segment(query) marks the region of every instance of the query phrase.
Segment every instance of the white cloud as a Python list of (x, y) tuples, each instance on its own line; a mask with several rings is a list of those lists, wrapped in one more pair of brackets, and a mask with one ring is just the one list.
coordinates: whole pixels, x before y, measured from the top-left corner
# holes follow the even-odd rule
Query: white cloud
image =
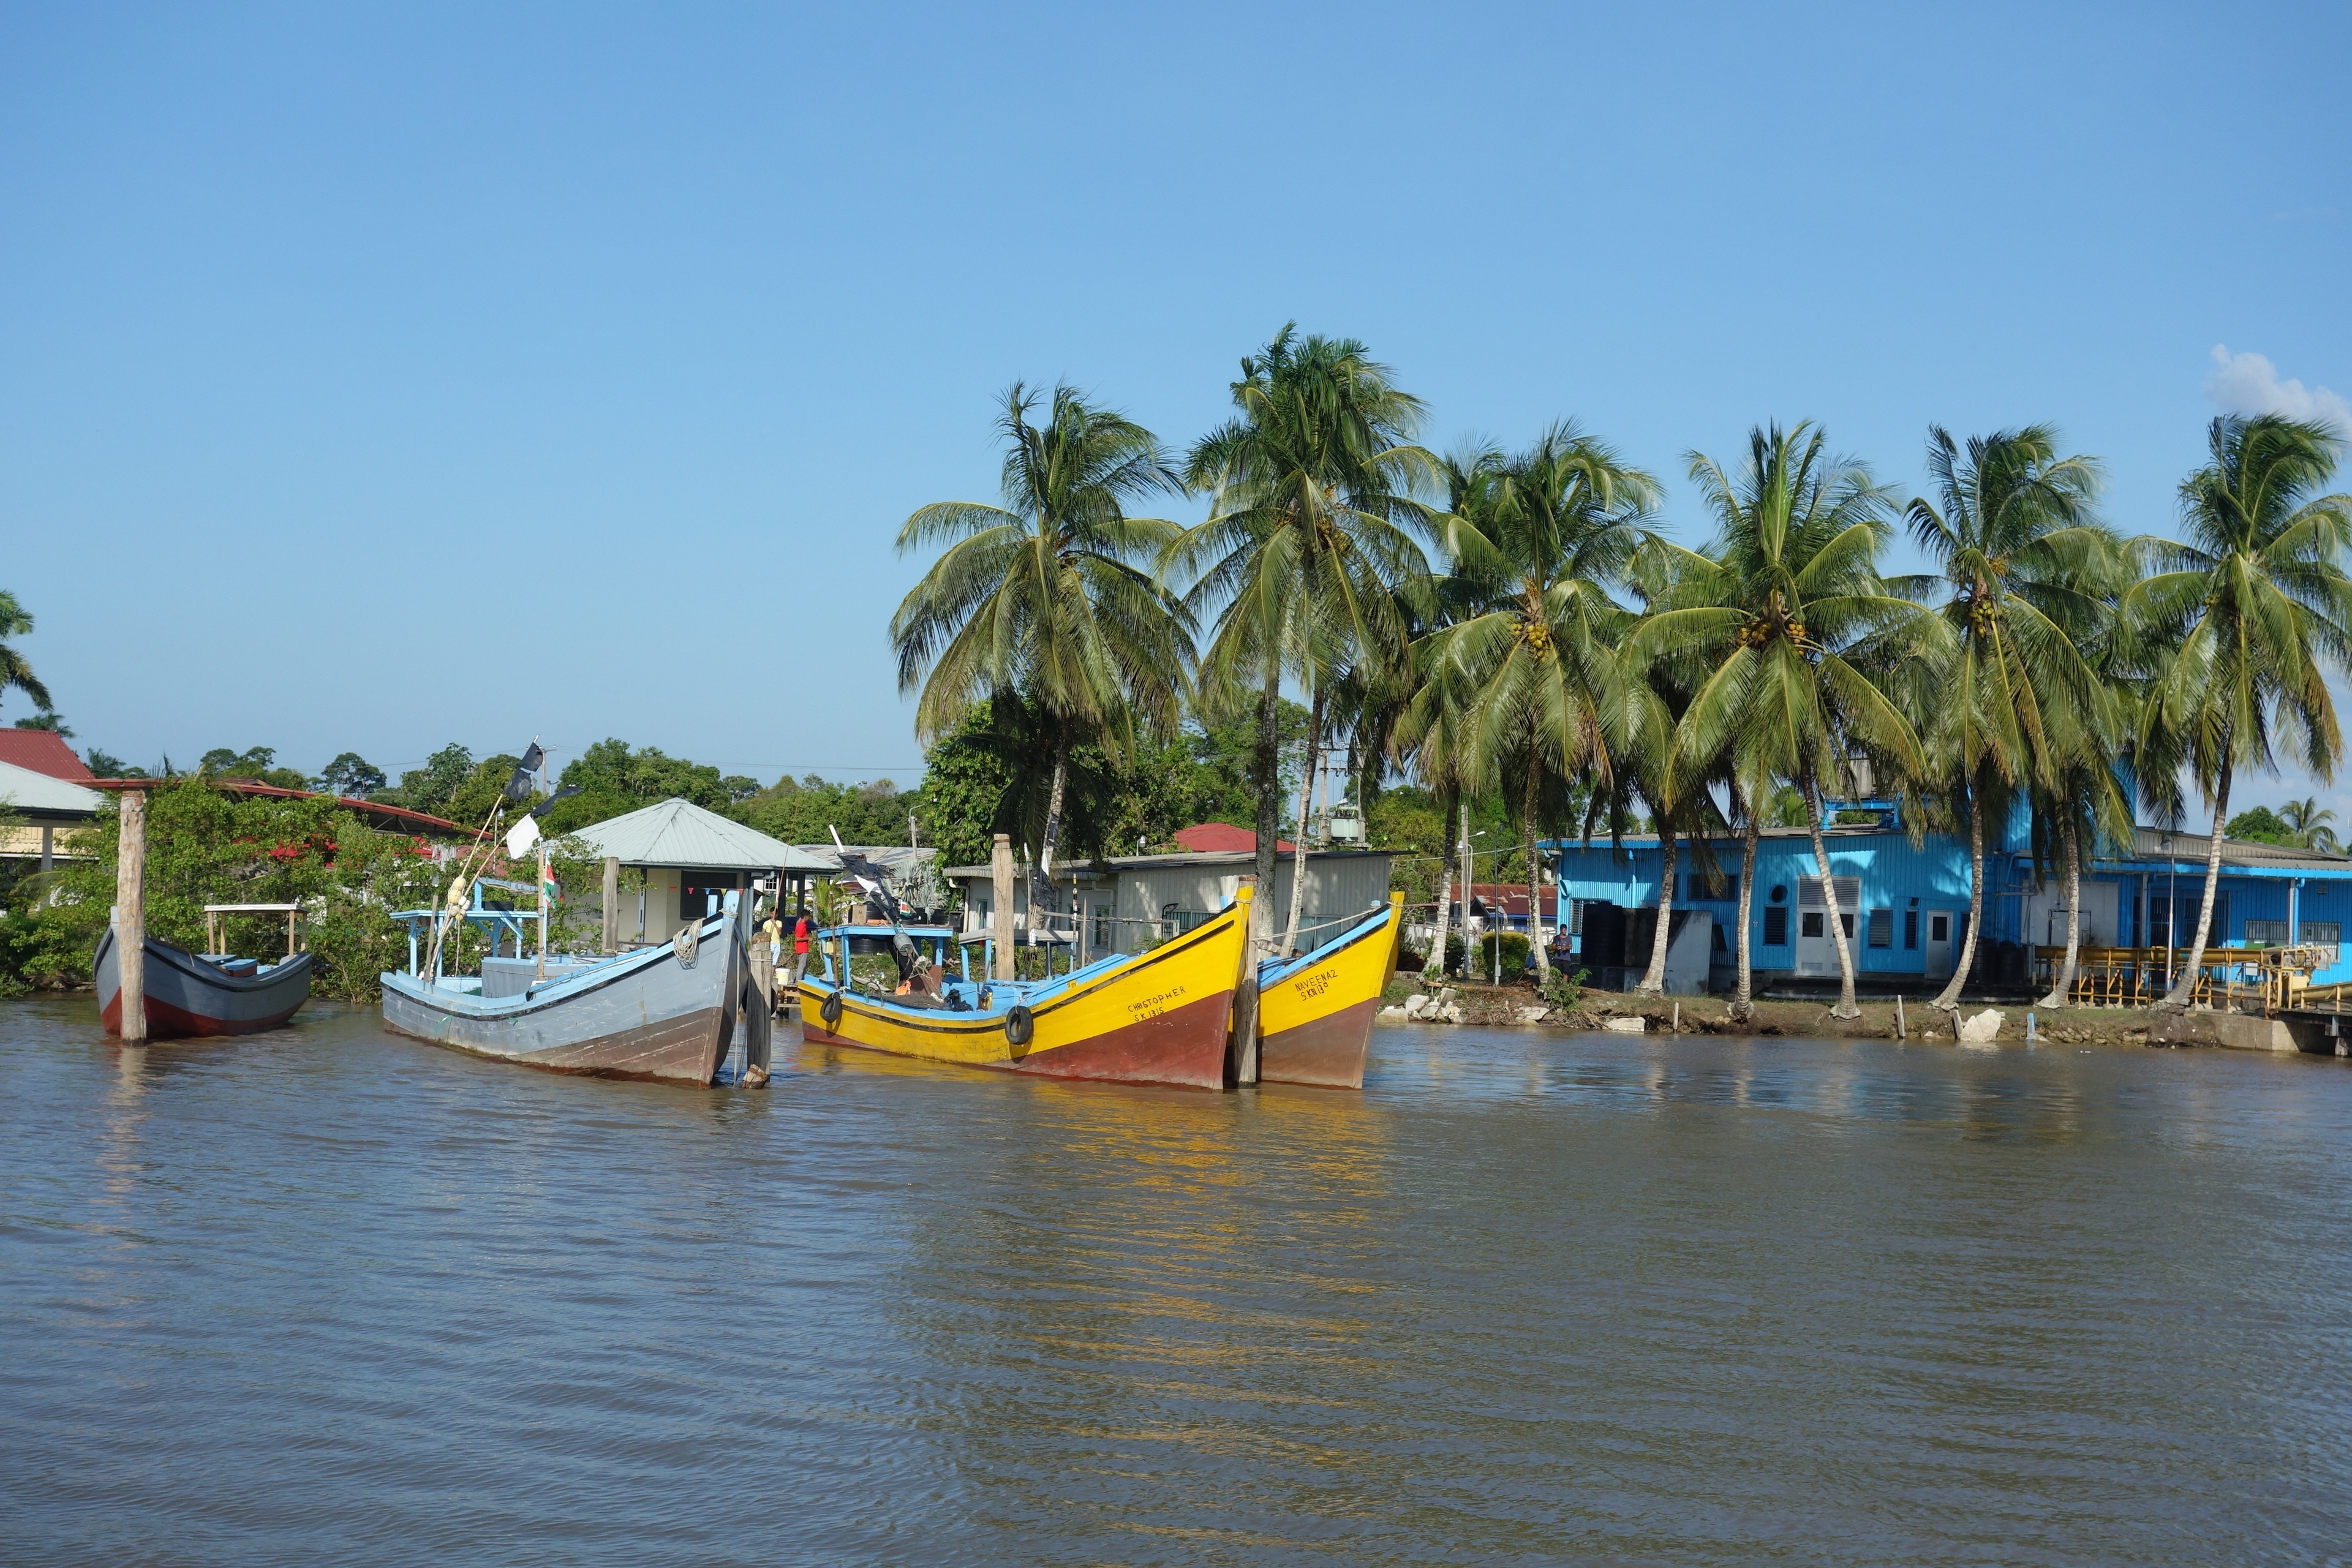
[(2306, 387), (2299, 379), (2280, 380), (2275, 367), (2266, 356), (2254, 353), (2232, 353), (2223, 345), (2217, 344), (2210, 353), (2215, 367), (2204, 384), (2204, 396), (2225, 414), (2276, 414), (2298, 420), (2326, 422), (2352, 437), (2352, 403), (2326, 386)]

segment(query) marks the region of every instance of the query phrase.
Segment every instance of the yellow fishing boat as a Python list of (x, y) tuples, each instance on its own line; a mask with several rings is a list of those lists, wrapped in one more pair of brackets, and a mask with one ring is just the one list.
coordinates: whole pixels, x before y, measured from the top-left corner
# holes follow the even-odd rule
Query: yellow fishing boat
[(1393, 892), (1385, 910), (1377, 908), (1326, 945), (1292, 959), (1265, 961), (1259, 968), (1260, 1081), (1361, 1089), (1370, 1035), (1381, 995), (1395, 967), (1402, 930), (1403, 893)]
[[(1223, 1089), (1234, 996), (1244, 969), (1250, 889), (1244, 885), (1234, 903), (1202, 925), (1139, 955), (1114, 955), (1044, 982), (992, 981), (969, 974), (968, 947), (962, 975), (948, 977), (947, 950), (957, 939), (944, 929), (833, 928), (819, 933), (824, 973), (811, 969), (800, 985), (803, 1035), (811, 1042), (1057, 1078)], [(848, 960), (856, 951), (898, 950), (905, 972), (926, 942), (938, 950), (929, 968), (916, 965), (898, 994), (883, 994), (848, 984)]]

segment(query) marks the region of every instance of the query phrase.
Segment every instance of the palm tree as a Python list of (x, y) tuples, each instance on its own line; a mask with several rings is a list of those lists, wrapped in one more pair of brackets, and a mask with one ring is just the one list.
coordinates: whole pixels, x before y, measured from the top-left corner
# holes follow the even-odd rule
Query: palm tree
[[(1801, 797), (1843, 980), (1837, 1016), (1856, 1017), (1854, 957), (1843, 926), (1823, 831), (1822, 791), (1842, 782), (1847, 759), (1859, 751), (1916, 773), (1920, 752), (1914, 730), (1866, 668), (1885, 646), (1906, 641), (1933, 655), (1943, 643), (1939, 626), (1911, 602), (1888, 594), (1875, 564), (1890, 531), (1888, 497), (1858, 461), (1828, 456), (1822, 433), (1803, 423), (1751, 430), (1749, 456), (1735, 476), (1701, 453), (1688, 455), (1689, 472), (1716, 522), (1717, 537), (1706, 553), (1669, 549), (1676, 584), (1668, 606), (1651, 615), (1635, 635), (1637, 653), (1648, 658), (1679, 648), (1708, 668), (1677, 728), (1686, 766), (1729, 773), (1748, 819), (1769, 781), (1786, 780)], [(1755, 875), (1752, 829), (1743, 850), (1741, 942), (1745, 966), (1747, 891)]]
[[(1261, 888), (1273, 886), (1281, 799), (1277, 725), (1280, 681), (1286, 670), (1306, 688), (1310, 708), (1308, 753), (1318, 749), (1328, 679), (1342, 663), (1405, 647), (1405, 619), (1394, 593), (1427, 574), (1427, 562), (1414, 537), (1430, 514), (1412, 496), (1434, 475), (1434, 458), (1409, 441), (1422, 416), (1422, 404), (1392, 384), (1392, 373), (1356, 341), (1297, 334), (1294, 322), (1243, 363), (1231, 391), (1237, 416), (1197, 442), (1185, 464), (1185, 483), (1211, 493), (1211, 516), (1171, 542), (1161, 568), (1192, 579), (1185, 603), (1194, 614), (1221, 605), (1201, 673), (1204, 699), (1223, 707), (1254, 686), (1257, 701), (1257, 743), (1252, 763), (1256, 802), (1256, 871)], [(1265, 952), (1273, 912), (1269, 898), (1255, 907), (1254, 952)], [(1290, 929), (1294, 937), (1305, 872), (1303, 842), (1294, 880)]]
[[(2114, 583), (2115, 540), (2090, 514), (2100, 477), (2095, 458), (2058, 456), (2056, 431), (2040, 425), (1969, 438), (1965, 455), (1945, 428), (1930, 426), (1927, 465), (1938, 499), (1915, 498), (1905, 512), (1914, 541), (1937, 566), (1945, 598), (1940, 612), (1952, 643), (1949, 662), (1915, 667), (1931, 685), (1921, 710), (1928, 716), (1929, 750), (1944, 762), (1969, 823), (1971, 889), (1969, 921), (1955, 970), (1932, 1006), (1953, 1009), (1971, 968), (1984, 918), (1984, 846), (1989, 805), (2028, 783), (2053, 791), (2071, 761), (2099, 756), (2098, 731), (2108, 698), (2075, 640), (2096, 631)], [(2071, 846), (2075, 813), (2063, 811)]]
[(1034, 701), (1049, 721), (1051, 774), (1032, 900), (1045, 896), (1061, 834), (1071, 745), (1096, 738), (1116, 755), (1132, 754), (1138, 719), (1150, 728), (1171, 729), (1179, 720), (1192, 653), (1189, 616), (1157, 581), (1150, 566), (1181, 532), (1173, 521), (1128, 516), (1125, 508), (1139, 499), (1181, 489), (1154, 436), (1122, 415), (1095, 406), (1068, 386), (1055, 386), (1044, 424), (1030, 422), (1040, 397), (1019, 382), (1006, 391), (997, 426), (1008, 443), (1001, 477), (1002, 505), (954, 500), (925, 506), (909, 516), (898, 539), (899, 553), (943, 542), (949, 546), (898, 607), (890, 626), (902, 692), (920, 687), (916, 730), (926, 742), (954, 731), (976, 700), (1020, 696)]
[(2131, 586), (2122, 610), (2146, 659), (2150, 681), (2139, 730), (2140, 782), (2152, 805), (2178, 815), (2180, 770), (2187, 768), (2213, 813), (2200, 911), (2187, 963), (2162, 1006), (2178, 1010), (2189, 1006), (2210, 936), (2231, 786), (2241, 771), (2274, 771), (2281, 743), (2313, 777), (2328, 782), (2343, 745), (2326, 674), (2352, 666), (2352, 584), (2341, 563), (2352, 538), (2352, 495), (2314, 495), (2335, 470), (2342, 439), (2326, 426), (2267, 416), (2216, 418), (2209, 430), (2209, 460), (2180, 487), (2185, 542), (2147, 542), (2153, 574)]
[[(1548, 428), (1530, 449), (1503, 463), (1485, 458), (1461, 482), (1445, 539), (1455, 565), (1449, 584), (1456, 613), (1451, 624), (1432, 635), (1428, 669), (1443, 698), (1470, 716), (1468, 772), (1473, 788), (1500, 788), (1505, 770), (1518, 773), (1519, 826), (1533, 898), (1539, 898), (1536, 842), (1545, 781), (1590, 767), (1605, 780), (1611, 769), (1602, 716), (1621, 706), (1612, 658), (1614, 643), (1632, 616), (1610, 594), (1624, 578), (1657, 496), (1656, 481), (1568, 421)], [(1548, 960), (1537, 945), (1538, 973), (1548, 978)]]
[(2337, 853), (2339, 846), (2337, 834), (2327, 825), (2337, 818), (2333, 809), (2322, 809), (2314, 796), (2301, 800), (2289, 802), (2281, 806), (2278, 814), (2286, 823), (2296, 843), (2300, 846), (2325, 853)]
[(20, 651), (9, 645), (9, 639), (33, 632), (34, 617), (23, 608), (14, 593), (0, 589), (0, 694), (13, 686), (32, 699), (43, 713), (51, 710), (54, 706), (48, 692)]

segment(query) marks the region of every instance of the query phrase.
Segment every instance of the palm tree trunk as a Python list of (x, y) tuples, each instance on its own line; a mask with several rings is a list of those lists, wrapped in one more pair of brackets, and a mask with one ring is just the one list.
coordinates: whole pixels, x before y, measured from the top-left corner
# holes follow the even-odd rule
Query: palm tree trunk
[(1293, 882), (1281, 952), (1286, 956), (1296, 955), (1307, 866), (1307, 850), (1313, 794), (1320, 759), (1320, 729), (1324, 711), (1325, 695), (1319, 685), (1310, 698), (1310, 713), (1298, 818), (1298, 827), (1293, 860)]
[(1969, 976), (1982, 928), (1984, 858), (1980, 778), (1971, 778), (1969, 788), (1971, 883), (1969, 924), (1953, 973), (1942, 992), (1931, 1001), (1930, 1006), (1949, 1012), (1957, 1010), (1959, 994)]
[(2062, 826), (2067, 873), (2067, 892), (2068, 916), (2066, 949), (2063, 965), (2050, 994), (2042, 999), (2042, 1005), (2053, 1009), (2068, 1006), (2078, 963), (2080, 926), (2079, 915), (2080, 875), (2079, 839), (2072, 810), (2068, 809)]
[(1664, 971), (1671, 935), (1671, 918), (1678, 864), (1678, 841), (1671, 826), (1661, 815), (1659, 821), (1661, 853), (1661, 878), (1657, 923), (1647, 969), (1636, 990), (1637, 994), (1655, 995), (1663, 994)]
[(1530, 762), (1523, 802), (1522, 830), (1529, 891), (1528, 935), (1539, 988), (1549, 987), (1549, 974), (1548, 957), (1544, 948), (1540, 906), (1541, 877), (1538, 858), (1536, 816), (1539, 795), (1540, 763)]
[(1474, 976), (1478, 958), (1473, 942), (1472, 910), (1475, 871), (1469, 833), (1466, 795), (1459, 804), (1459, 851), (1462, 868), (1460, 904), (1463, 916), (1463, 933), (1465, 949), (1462, 976), (1465, 981)]
[(1278, 657), (1270, 652), (1258, 705), (1256, 742), (1252, 762), (1256, 793), (1255, 871), (1258, 894), (1253, 902), (1250, 962), (1253, 965), (1265, 956), (1271, 938), (1279, 811), (1278, 707), (1280, 666)]
[(1832, 935), (1839, 959), (1842, 979), (1841, 998), (1832, 1013), (1837, 1017), (1849, 1020), (1859, 1016), (1853, 954), (1843, 927), (1824, 838), (1822, 810), (1818, 792), (1810, 777), (1801, 785), (1808, 814), (1808, 820)]
[(1424, 978), (1433, 973), (1442, 978), (1444, 974), (1454, 865), (1451, 857), (1441, 853), (1441, 880), (1437, 889), (1433, 943), (1429, 957), (1424, 961), (1423, 971)]
[(2193, 941), (2180, 979), (2159, 1005), (2167, 1010), (2184, 1011), (2191, 1005), (2197, 978), (2210, 933), (2210, 924), (2215, 903), (2231, 783), (2231, 769), (2225, 749), (2216, 797), (2200, 911)]
[(1743, 817), (1742, 863), (1738, 900), (1738, 979), (1730, 1016), (1743, 1024), (1752, 1017), (1752, 955), (1749, 939), (1754, 877), (1760, 832), (1754, 809), (1747, 808), (1735, 785), (1730, 793), (1734, 808)]
[(1052, 877), (1055, 856), (1063, 823), (1069, 747), (1066, 729), (1057, 728), (1046, 816), (1031, 899), (1033, 911), (1050, 910), (1052, 900)]

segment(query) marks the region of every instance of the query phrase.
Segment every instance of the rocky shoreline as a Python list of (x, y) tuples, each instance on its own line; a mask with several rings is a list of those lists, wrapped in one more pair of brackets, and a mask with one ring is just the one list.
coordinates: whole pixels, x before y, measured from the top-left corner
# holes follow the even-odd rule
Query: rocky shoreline
[(1979, 1001), (1964, 1003), (1956, 1016), (1938, 1013), (1921, 1000), (1905, 998), (1898, 1029), (1897, 1005), (1891, 999), (1864, 998), (1858, 1018), (1838, 1019), (1827, 1001), (1759, 999), (1748, 1024), (1730, 1019), (1728, 999), (1720, 996), (1654, 997), (1585, 989), (1572, 1006), (1551, 1005), (1529, 986), (1450, 985), (1432, 992), (1401, 976), (1384, 999), (1381, 1023), (1540, 1027), (1571, 1031), (1906, 1040), (1944, 1043), (2021, 1043), (2027, 1038), (2027, 1015), (2032, 1014), (2036, 1039), (2052, 1044), (2084, 1046), (2231, 1046), (2259, 1049), (2294, 1049), (2280, 1037), (2274, 1041), (2267, 1020), (2233, 1015), (2192, 1014), (2184, 1018), (2169, 1018), (2150, 1008), (2077, 1007), (2059, 1009)]

